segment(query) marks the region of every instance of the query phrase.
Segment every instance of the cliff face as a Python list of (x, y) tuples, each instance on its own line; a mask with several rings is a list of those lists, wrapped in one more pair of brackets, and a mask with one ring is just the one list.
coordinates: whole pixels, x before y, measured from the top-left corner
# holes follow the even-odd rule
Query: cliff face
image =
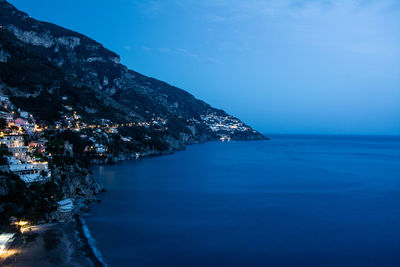
[[(231, 121), (242, 123), (245, 129), (244, 133), (234, 129), (230, 130), (232, 138), (247, 139), (263, 139), (262, 135), (244, 124), (238, 119), (214, 108), (185, 91), (158, 80), (144, 76), (128, 68), (120, 63), (118, 55), (104, 47), (99, 43), (83, 35), (52, 24), (35, 20), (3, 0), (0, 4), (0, 39), (0, 90), (11, 96), (14, 103), (48, 121), (55, 121), (62, 112), (65, 101), (82, 115), (85, 120), (92, 121), (102, 119), (107, 119), (115, 122), (138, 121), (147, 121), (158, 116), (173, 123), (175, 129), (165, 136), (175, 136), (175, 139), (182, 139), (181, 133), (190, 134), (185, 143), (203, 139), (214, 139), (226, 134), (226, 129), (221, 131), (213, 130), (209, 122), (204, 120), (204, 116), (213, 115), (219, 118), (227, 118)], [(43, 104), (49, 105), (54, 112), (43, 111)], [(37, 107), (31, 103), (37, 103)]]
[[(93, 175), (89, 174), (87, 169), (81, 168), (76, 164), (55, 167), (52, 171), (53, 173), (52, 180), (44, 184), (39, 183), (28, 185), (23, 182), (18, 176), (6, 173), (0, 173), (0, 225), (7, 225), (11, 216), (19, 218), (25, 218), (33, 222), (53, 221), (58, 219), (71, 220), (75, 214), (79, 213), (88, 209), (89, 204), (97, 201), (96, 195), (104, 190), (103, 188), (95, 182)], [(56, 200), (64, 199), (69, 198), (73, 199), (75, 207), (74, 212), (63, 214), (57, 213), (57, 207)]]
[(97, 200), (95, 196), (103, 190), (103, 188), (95, 182), (93, 175), (89, 174), (88, 169), (79, 167), (76, 163), (73, 165), (66, 165), (62, 167), (56, 167), (52, 173), (54, 181), (60, 186), (60, 191), (64, 192), (64, 198), (72, 198), (77, 199), (81, 198), (83, 202), (84, 200), (89, 202)]

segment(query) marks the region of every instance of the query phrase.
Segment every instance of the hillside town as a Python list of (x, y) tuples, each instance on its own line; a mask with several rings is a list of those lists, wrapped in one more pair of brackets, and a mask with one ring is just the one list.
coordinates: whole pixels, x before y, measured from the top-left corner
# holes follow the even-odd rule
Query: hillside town
[(215, 114), (209, 114), (205, 115), (202, 115), (201, 118), (209, 127), (213, 133), (216, 133), (221, 141), (231, 141), (232, 137), (237, 133), (244, 133), (249, 132), (256, 133), (256, 131), (251, 128), (247, 126), (240, 120), (232, 116), (226, 115), (228, 116), (219, 116)]
[[(51, 158), (51, 154), (47, 153), (45, 148), (46, 140), (41, 135), (42, 130), (30, 113), (19, 110), (14, 110), (14, 106), (10, 102), (6, 96), (0, 96), (0, 102), (3, 110), (0, 113), (1, 124), (0, 139), (0, 144), (4, 152), (1, 170), (11, 172), (19, 176), (25, 183), (40, 182), (46, 181), (50, 179), (51, 175), (48, 164), (48, 159)], [(9, 112), (6, 110), (13, 110)]]
[[(87, 145), (84, 147), (84, 151), (100, 157), (106, 155), (109, 150), (108, 144), (111, 135), (119, 135), (121, 141), (126, 142), (132, 142), (132, 138), (128, 136), (122, 136), (118, 129), (124, 127), (140, 127), (149, 128), (159, 131), (164, 131), (168, 130), (167, 123), (167, 119), (159, 117), (155, 117), (148, 121), (130, 122), (117, 124), (105, 119), (98, 120), (96, 124), (89, 124), (83, 121), (81, 116), (69, 105), (64, 105), (65, 111), (62, 115), (60, 120), (55, 122), (54, 125), (46, 125), (41, 122), (37, 122), (33, 116), (27, 112), (16, 108), (5, 95), (0, 95), (0, 104), (1, 106), (0, 117), (4, 122), (1, 129), (0, 136), (0, 144), (8, 149), (9, 154), (6, 156), (7, 164), (2, 166), (2, 170), (9, 171), (18, 175), (27, 183), (36, 182), (42, 182), (51, 178), (51, 172), (48, 161), (52, 159), (51, 153), (46, 150), (48, 141), (45, 136), (44, 132), (54, 132), (73, 131), (79, 134), (80, 138), (86, 141)], [(206, 123), (211, 131), (216, 134), (221, 141), (230, 140), (233, 135), (238, 132), (255, 131), (233, 116), (219, 116), (215, 114), (201, 115), (201, 120)], [(73, 144), (69, 144), (67, 140), (63, 145), (63, 153), (73, 156)], [(193, 118), (188, 121), (188, 125), (193, 124), (198, 124), (201, 122)], [(138, 150), (136, 158), (141, 154)], [(148, 135), (147, 140), (152, 138)], [(65, 96), (64, 100), (68, 100)]]

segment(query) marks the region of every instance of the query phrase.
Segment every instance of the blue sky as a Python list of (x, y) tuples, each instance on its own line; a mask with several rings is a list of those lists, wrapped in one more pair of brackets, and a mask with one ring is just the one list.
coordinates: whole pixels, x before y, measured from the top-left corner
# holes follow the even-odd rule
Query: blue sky
[(39, 0), (10, 0), (13, 5), (38, 19), (49, 21), (85, 34), (121, 55), (122, 63), (139, 72), (162, 80), (186, 90), (209, 103), (239, 117), (262, 132), (271, 133), (381, 134), (400, 134), (400, 1), (396, 0), (296, 0), (242, 0), (165, 0), (161, 1), (127, 0), (75, 0), (61, 1)]

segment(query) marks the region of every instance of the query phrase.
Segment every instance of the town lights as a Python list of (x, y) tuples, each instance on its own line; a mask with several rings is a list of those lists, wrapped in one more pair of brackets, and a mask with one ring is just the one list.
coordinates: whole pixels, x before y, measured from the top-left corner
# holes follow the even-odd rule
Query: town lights
[(29, 224), (29, 222), (27, 221), (20, 221), (16, 223), (18, 226), (24, 226)]
[(16, 225), (20, 227), (20, 229), (19, 227), (21, 233), (24, 233), (25, 231), (25, 230), (29, 229), (29, 223), (28, 221), (24, 221), (20, 220), (22, 221), (16, 222)]
[(6, 259), (7, 258), (16, 254), (18, 254), (18, 251), (14, 249), (7, 250), (1, 251), (1, 247), (0, 250), (0, 258)]

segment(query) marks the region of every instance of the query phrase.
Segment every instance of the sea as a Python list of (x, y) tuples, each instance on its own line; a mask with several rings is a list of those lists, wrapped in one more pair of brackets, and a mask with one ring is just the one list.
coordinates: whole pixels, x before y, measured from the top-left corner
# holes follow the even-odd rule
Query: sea
[(142, 158), (111, 165), (93, 167), (95, 178), (108, 190), (99, 196), (102, 202), (93, 206), (85, 220), (103, 260), (110, 266), (400, 266), (400, 137), (386, 136), (321, 136), (299, 135), (268, 135), (272, 140), (249, 141), (211, 142), (187, 146), (187, 149), (170, 155)]

